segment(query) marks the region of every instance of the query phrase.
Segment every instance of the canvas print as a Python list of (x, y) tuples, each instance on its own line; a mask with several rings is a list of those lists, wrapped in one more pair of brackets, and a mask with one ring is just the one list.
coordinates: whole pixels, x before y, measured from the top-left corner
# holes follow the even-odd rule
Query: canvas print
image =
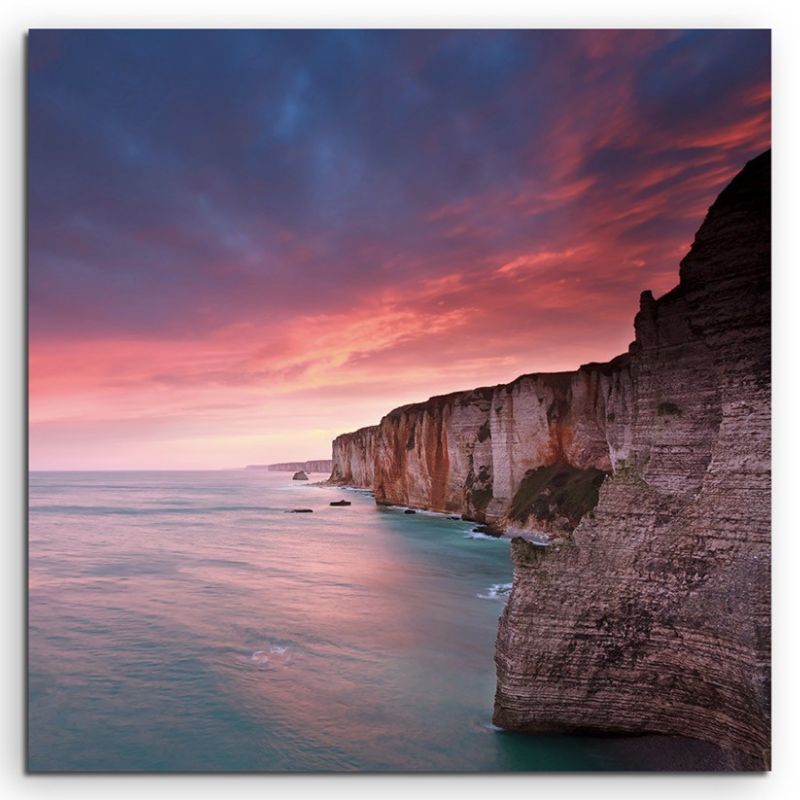
[(341, 772), (764, 771), (770, 769), (770, 31), (762, 30), (153, 30), (33, 30), (27, 37), (27, 136), (29, 423), (27, 769), (31, 772)]

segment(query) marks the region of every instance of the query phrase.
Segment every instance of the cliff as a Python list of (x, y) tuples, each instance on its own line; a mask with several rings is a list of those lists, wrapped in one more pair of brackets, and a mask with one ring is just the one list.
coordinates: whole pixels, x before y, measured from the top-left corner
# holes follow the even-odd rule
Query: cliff
[(376, 439), (378, 431), (378, 425), (360, 429), (355, 432), (341, 435), (333, 441), (333, 461), (332, 472), (329, 480), (332, 483), (372, 489), (374, 482), (376, 457)]
[(264, 465), (248, 465), (245, 469), (256, 469), (272, 471), (291, 472), (296, 472), (300, 471), (320, 473), (331, 472), (334, 462), (330, 459), (320, 459), (301, 462), (287, 462)]
[(587, 731), (678, 734), (712, 741), (738, 754), (738, 766), (761, 769), (768, 763), (770, 739), (770, 157), (768, 152), (749, 163), (715, 201), (680, 267), (680, 285), (658, 300), (644, 291), (629, 352), (608, 363), (586, 365), (571, 373), (525, 375), (509, 384), (438, 397), (391, 411), (377, 426), (340, 437), (334, 442), (333, 480), (374, 488), (376, 501), (459, 513), (510, 530), (538, 530), (539, 545), (518, 536), (512, 541), (513, 588), (499, 625), (496, 656), (497, 682), (494, 722), (508, 729), (536, 732)]

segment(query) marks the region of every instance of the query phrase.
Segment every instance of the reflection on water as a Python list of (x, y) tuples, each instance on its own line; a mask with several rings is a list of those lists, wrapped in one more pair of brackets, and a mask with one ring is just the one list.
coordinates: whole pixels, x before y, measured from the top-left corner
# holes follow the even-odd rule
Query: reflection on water
[[(435, 771), (597, 768), (578, 739), (513, 736), (491, 728), (494, 634), (510, 577), (507, 541), (468, 538), (470, 525), (426, 514), (409, 515), (376, 507), (369, 495), (293, 482), (284, 473), (234, 472), (38, 473), (31, 474), (29, 642), (29, 763), (32, 770), (199, 770), (226, 771), (412, 770)], [(334, 509), (328, 503), (345, 495), (353, 505)], [(299, 505), (315, 509), (313, 514), (285, 514)]]

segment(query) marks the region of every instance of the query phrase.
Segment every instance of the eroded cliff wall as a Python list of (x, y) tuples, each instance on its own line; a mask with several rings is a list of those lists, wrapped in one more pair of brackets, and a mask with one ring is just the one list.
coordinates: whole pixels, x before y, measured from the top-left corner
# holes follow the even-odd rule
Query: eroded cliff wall
[(572, 477), (585, 477), (599, 484), (628, 446), (623, 427), (610, 448), (608, 438), (607, 397), (613, 393), (624, 406), (627, 390), (627, 355), (609, 364), (589, 364), (572, 373), (523, 375), (512, 383), (431, 398), (427, 402), (400, 407), (386, 415), (379, 425), (340, 436), (333, 442), (333, 482), (373, 488), (377, 502), (461, 513), (468, 518), (508, 527), (544, 529), (574, 528), (560, 517), (560, 508), (547, 509), (541, 502), (539, 515), (519, 490), (537, 469), (556, 464), (568, 469)]
[(741, 764), (758, 768), (767, 763), (769, 750), (770, 480), (770, 155), (766, 153), (750, 162), (714, 203), (681, 267), (679, 286), (658, 300), (643, 292), (630, 352), (606, 364), (585, 365), (573, 373), (526, 375), (509, 384), (443, 396), (393, 410), (377, 425), (336, 439), (332, 480), (373, 488), (377, 501), (459, 513), (509, 529), (525, 528), (549, 534), (543, 547), (517, 537), (513, 542), (514, 586), (500, 622), (496, 658), (498, 680), (494, 719), (499, 726), (526, 731), (662, 732), (706, 739), (742, 754)]
[(636, 340), (631, 351), (628, 415), (615, 418), (611, 435), (629, 438), (627, 451), (601, 489), (597, 508), (583, 519), (565, 545), (538, 549), (518, 538), (513, 543), (514, 581), (511, 596), (500, 622), (496, 658), (498, 677), (494, 722), (508, 728), (533, 731), (593, 730), (682, 734), (712, 741), (747, 755), (750, 767), (766, 765), (770, 742), (770, 161), (768, 153), (749, 163), (715, 202), (681, 266), (680, 286), (656, 302), (646, 293), (636, 320)]
[(338, 436), (333, 442), (333, 462), (332, 471), (329, 481), (333, 483), (364, 488), (372, 488), (374, 481), (376, 454), (375, 442), (378, 426), (372, 426)]

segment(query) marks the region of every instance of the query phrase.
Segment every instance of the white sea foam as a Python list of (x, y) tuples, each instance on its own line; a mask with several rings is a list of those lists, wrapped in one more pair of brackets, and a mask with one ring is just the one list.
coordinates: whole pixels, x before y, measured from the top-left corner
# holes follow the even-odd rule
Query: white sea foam
[(485, 594), (478, 594), (477, 597), (481, 599), (492, 600), (501, 600), (506, 601), (510, 593), (512, 587), (512, 583), (504, 583), (502, 584), (494, 584), (489, 588)]
[(360, 487), (323, 483), (322, 486), (338, 490), (346, 491), (367, 496), (374, 496), (374, 491)]
[(274, 667), (289, 663), (292, 657), (288, 654), (289, 648), (284, 646), (272, 645), (267, 648), (269, 649), (258, 650), (252, 653), (249, 660), (257, 665)]
[(496, 540), (500, 537), (488, 535), (477, 531), (471, 531), (465, 534), (464, 538), (471, 539), (487, 539)]
[(542, 531), (508, 528), (505, 534), (510, 538), (520, 537), (524, 539), (531, 544), (541, 547), (546, 547), (552, 545), (552, 534)]
[(421, 515), (439, 518), (447, 518), (453, 516), (452, 512), (444, 512), (434, 511), (426, 509), (422, 509), (416, 508), (416, 512)]
[(266, 651), (260, 650), (254, 652), (251, 656), (251, 661), (260, 664), (266, 664), (270, 662), (270, 658)]

